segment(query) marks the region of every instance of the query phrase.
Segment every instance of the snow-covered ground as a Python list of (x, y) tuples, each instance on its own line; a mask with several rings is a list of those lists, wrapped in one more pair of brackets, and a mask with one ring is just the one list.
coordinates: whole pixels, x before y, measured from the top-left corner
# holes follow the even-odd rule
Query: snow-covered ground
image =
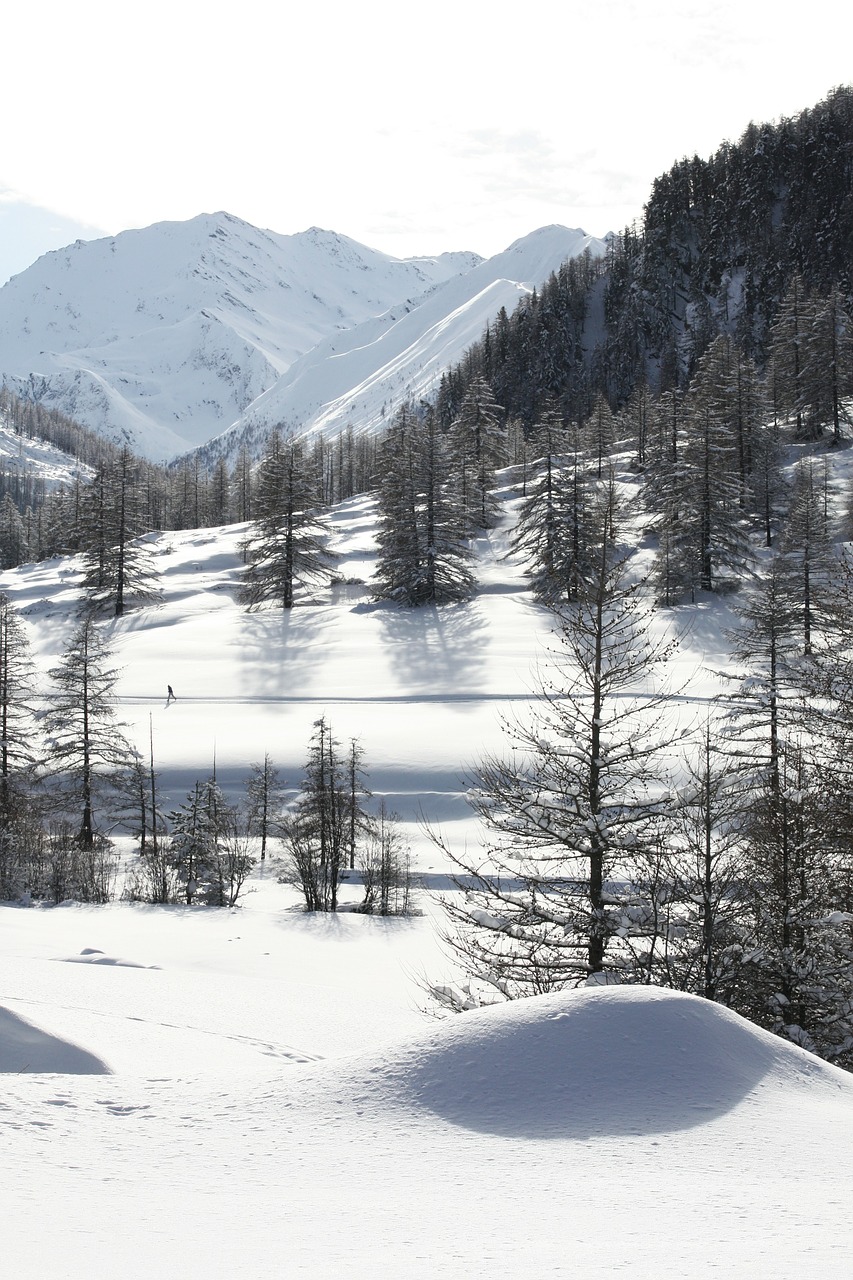
[[(405, 920), (303, 915), (271, 858), (233, 911), (131, 905), (0, 908), (0, 1137), (3, 1178), (3, 1275), (34, 1280), (313, 1276), (447, 1278), (604, 1276), (841, 1277), (852, 1274), (849, 1193), (853, 1178), (853, 1079), (710, 1003), (655, 989), (590, 989), (437, 1021), (430, 1017), (421, 979), (453, 976), (437, 936), (446, 866), (417, 824), (420, 810), (458, 841), (476, 839), (460, 775), (485, 751), (500, 746), (500, 716), (523, 714), (552, 637), (548, 613), (534, 605), (500, 528), (480, 542), (480, 590), (472, 605), (410, 612), (372, 603), (367, 585), (351, 581), (289, 612), (246, 614), (234, 603), (240, 527), (157, 536), (165, 602), (111, 624), (121, 665), (120, 710), (141, 749), (153, 734), (156, 763), (172, 803), (212, 769), (233, 792), (267, 751), (292, 787), (298, 784), (312, 723), (326, 712), (339, 739), (361, 738), (373, 791), (400, 813), (412, 846), (422, 914)], [(59, 561), (0, 574), (0, 586), (23, 611), (40, 669), (54, 665), (74, 624), (75, 571)], [(725, 610), (698, 605), (673, 666), (674, 711), (686, 718), (719, 688)], [(373, 556), (374, 507), (365, 497), (336, 512), (342, 577), (367, 579)], [(358, 884), (346, 884), (344, 901), (357, 900)]]

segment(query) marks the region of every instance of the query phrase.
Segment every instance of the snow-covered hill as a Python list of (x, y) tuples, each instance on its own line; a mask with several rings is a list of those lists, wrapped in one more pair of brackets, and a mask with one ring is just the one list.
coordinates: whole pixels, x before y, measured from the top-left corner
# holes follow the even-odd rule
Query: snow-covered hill
[[(409, 390), (421, 395), (447, 360), (458, 357), (502, 305), (512, 306), (520, 291), (542, 282), (567, 256), (604, 247), (581, 232), (547, 227), (487, 263), (467, 251), (401, 261), (318, 227), (290, 237), (258, 229), (223, 212), (180, 223), (164, 223), (49, 253), (0, 289), (0, 374), (14, 392), (36, 398), (112, 438), (125, 438), (147, 456), (161, 460), (187, 452), (236, 424), (281, 420), (332, 427), (350, 420), (356, 402), (372, 423), (386, 403)], [(279, 391), (278, 379), (321, 344), (323, 349)]]

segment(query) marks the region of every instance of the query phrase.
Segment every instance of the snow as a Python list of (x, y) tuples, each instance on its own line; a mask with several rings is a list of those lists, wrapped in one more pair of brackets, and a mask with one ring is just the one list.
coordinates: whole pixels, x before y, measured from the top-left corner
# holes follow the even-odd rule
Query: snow
[(8, 472), (19, 472), (22, 476), (35, 475), (43, 482), (46, 489), (53, 489), (62, 485), (70, 486), (78, 474), (85, 480), (92, 477), (91, 469), (64, 452), (44, 441), (20, 434), (0, 420), (0, 467)]
[(542, 283), (567, 257), (606, 246), (579, 230), (543, 228), (486, 262), (471, 253), (447, 253), (434, 258), (396, 259), (316, 226), (293, 236), (260, 230), (224, 212), (180, 222), (168, 222), (48, 253), (0, 288), (0, 378), (15, 392), (38, 400), (158, 461), (185, 453), (227, 430), (281, 422), (334, 433), (346, 426), (353, 403), (366, 407), (371, 429), (381, 427), (383, 404), (389, 412), (408, 394), (426, 394), (450, 361), (457, 360), (504, 304), (510, 311), (521, 294)]
[[(242, 526), (161, 535), (153, 540), (165, 602), (110, 624), (122, 668), (119, 709), (142, 749), (153, 729), (156, 763), (172, 803), (211, 768), (232, 792), (267, 750), (291, 788), (298, 785), (312, 722), (326, 712), (338, 738), (361, 737), (373, 792), (402, 814), (418, 877), (420, 916), (381, 920), (346, 911), (330, 917), (306, 917), (271, 859), (253, 875), (241, 906), (228, 910), (129, 904), (0, 907), (0, 1167), (3, 1173), (3, 1273), (18, 1280), (169, 1277), (199, 1280), (335, 1275), (440, 1280), (602, 1275), (779, 1278), (849, 1275), (853, 1165), (853, 1078), (709, 1002), (654, 988), (593, 987), (437, 1020), (429, 1012), (423, 977), (449, 984), (462, 980), (439, 943), (440, 895), (451, 890), (446, 862), (417, 825), (419, 812), (441, 825), (452, 843), (477, 842), (460, 775), (486, 751), (501, 748), (500, 717), (523, 713), (552, 638), (549, 614), (531, 602), (519, 564), (506, 555), (507, 524), (480, 540), (480, 591), (471, 605), (410, 613), (370, 602), (367, 584), (325, 591), (288, 613), (244, 613), (234, 602)], [(54, 665), (73, 624), (74, 562), (52, 561), (0, 574), (0, 586), (22, 610), (41, 672)], [(720, 686), (702, 659), (725, 663), (722, 611), (702, 603), (683, 612), (685, 639), (673, 662), (674, 713), (688, 715)], [(373, 553), (374, 507), (366, 497), (343, 504), (334, 517), (344, 576), (367, 578)], [(358, 882), (342, 885), (344, 906), (359, 900)], [(166, 706), (167, 682), (179, 699)]]

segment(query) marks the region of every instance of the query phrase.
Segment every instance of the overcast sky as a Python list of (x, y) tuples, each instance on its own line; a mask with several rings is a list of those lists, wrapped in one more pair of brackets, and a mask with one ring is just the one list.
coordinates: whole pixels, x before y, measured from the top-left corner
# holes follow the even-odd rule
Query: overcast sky
[(468, 248), (489, 256), (541, 225), (558, 222), (601, 236), (640, 217), (653, 178), (685, 154), (710, 155), (724, 139), (737, 139), (748, 123), (796, 114), (852, 78), (853, 18), (841, 0), (671, 0), (514, 0), (434, 0), (426, 6), (403, 6), (396, 0), (338, 0), (270, 6), (267, 0), (149, 0), (144, 7), (97, 0), (29, 0), (4, 14), (0, 99), (5, 137), (0, 159), (0, 281), (65, 243), (221, 209), (277, 232), (293, 233), (318, 224), (400, 257)]

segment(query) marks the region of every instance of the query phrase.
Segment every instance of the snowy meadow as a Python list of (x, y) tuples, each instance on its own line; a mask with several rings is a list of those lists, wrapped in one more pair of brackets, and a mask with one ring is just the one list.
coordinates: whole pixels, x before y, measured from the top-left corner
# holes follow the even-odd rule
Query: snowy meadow
[[(274, 846), (233, 909), (133, 904), (0, 906), (0, 1063), (6, 1086), (0, 1108), (5, 1193), (4, 1274), (35, 1280), (321, 1276), (442, 1278), (604, 1276), (840, 1277), (852, 1274), (849, 1195), (853, 1172), (853, 1077), (705, 1000), (651, 987), (590, 987), (439, 1020), (426, 995), (425, 981), (455, 981), (454, 962), (441, 945), (441, 896), (451, 893), (450, 864), (424, 832), (424, 820), (441, 829), (450, 847), (476, 849), (480, 832), (465, 798), (465, 773), (502, 741), (502, 720), (527, 714), (553, 639), (552, 616), (534, 601), (508, 540), (518, 499), (509, 492), (502, 520), (478, 541), (476, 596), (471, 603), (407, 611), (372, 601), (369, 583), (376, 552), (374, 502), (352, 498), (333, 513), (340, 582), (294, 610), (248, 613), (235, 602), (244, 526), (151, 536), (164, 601), (108, 624), (120, 663), (119, 714), (141, 754), (152, 748), (167, 810), (213, 769), (227, 796), (238, 798), (252, 763), (269, 753), (288, 788), (298, 788), (313, 724), (325, 715), (339, 740), (359, 739), (371, 792), (398, 816), (412, 859), (418, 914), (394, 919), (359, 914), (305, 915), (295, 889), (279, 882), (280, 851)], [(721, 687), (729, 609), (718, 600), (657, 617), (654, 626), (683, 633), (670, 667), (673, 722), (688, 729)], [(3, 573), (0, 586), (22, 614), (40, 672), (54, 666), (76, 622), (78, 576), (74, 562), (52, 561)], [(356, 873), (341, 885), (343, 907), (359, 903), (361, 887)], [(119, 833), (120, 877), (131, 862), (130, 841)]]

